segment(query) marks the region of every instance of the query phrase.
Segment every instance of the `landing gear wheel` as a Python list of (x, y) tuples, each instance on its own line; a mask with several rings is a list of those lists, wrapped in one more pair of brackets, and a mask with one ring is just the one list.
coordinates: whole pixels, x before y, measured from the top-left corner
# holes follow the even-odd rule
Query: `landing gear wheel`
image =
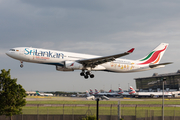
[(21, 64), (20, 66), (22, 69), (23, 65), (23, 64)]
[(85, 75), (84, 72), (81, 72), (80, 75), (83, 76)]
[(87, 70), (86, 75), (90, 75), (90, 72), (88, 71)]
[(91, 73), (90, 78), (94, 78), (94, 74), (92, 74)]
[(20, 66), (22, 69), (23, 65), (23, 61), (20, 61), (21, 65)]
[(87, 79), (88, 79), (88, 75), (84, 75), (84, 78)]
[(88, 79), (90, 76), (90, 78), (94, 78), (94, 74), (91, 74), (91, 71), (87, 70), (88, 71), (82, 70), (82, 73), (81, 71), (80, 76), (84, 76), (85, 79)]

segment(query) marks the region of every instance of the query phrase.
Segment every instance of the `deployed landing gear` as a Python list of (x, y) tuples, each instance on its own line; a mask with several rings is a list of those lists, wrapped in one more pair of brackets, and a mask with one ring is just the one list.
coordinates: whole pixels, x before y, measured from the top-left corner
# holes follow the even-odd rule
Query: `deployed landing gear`
[(83, 70), (80, 74), (82, 76), (86, 75), (85, 74)]
[(90, 75), (90, 78), (94, 78), (94, 74), (90, 74), (92, 73), (89, 71), (85, 72), (84, 69), (80, 74), (82, 77), (83, 75), (85, 79), (88, 79)]
[(92, 74), (91, 73), (90, 78), (94, 78), (94, 74)]
[(23, 65), (23, 61), (21, 61), (21, 64), (20, 66), (22, 69)]

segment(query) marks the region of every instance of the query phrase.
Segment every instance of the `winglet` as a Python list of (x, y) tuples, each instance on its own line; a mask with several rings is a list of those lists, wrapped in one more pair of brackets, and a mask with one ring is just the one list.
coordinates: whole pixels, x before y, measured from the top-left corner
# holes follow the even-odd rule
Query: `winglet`
[(130, 49), (129, 51), (126, 52), (131, 53), (133, 52), (135, 48)]

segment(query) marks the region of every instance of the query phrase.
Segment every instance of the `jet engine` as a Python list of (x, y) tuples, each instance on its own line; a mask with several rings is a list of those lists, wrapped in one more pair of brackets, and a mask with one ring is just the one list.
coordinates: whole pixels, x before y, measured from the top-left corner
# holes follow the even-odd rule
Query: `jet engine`
[(82, 69), (83, 67), (83, 65), (79, 63), (72, 61), (65, 61), (65, 68), (71, 69), (75, 70), (73, 69)]
[(90, 96), (85, 98), (88, 100), (91, 100), (89, 99), (94, 100), (95, 98), (95, 96)]

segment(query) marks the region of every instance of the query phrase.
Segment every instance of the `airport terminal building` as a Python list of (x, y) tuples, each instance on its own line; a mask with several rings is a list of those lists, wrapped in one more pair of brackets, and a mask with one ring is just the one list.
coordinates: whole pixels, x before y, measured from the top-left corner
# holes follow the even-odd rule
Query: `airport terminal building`
[(140, 91), (161, 91), (163, 87), (162, 88), (163, 83), (162, 85), (162, 79), (165, 78), (166, 78), (166, 81), (164, 83), (164, 90), (169, 91), (180, 91), (180, 70), (176, 71), (178, 72), (172, 73), (162, 74), (154, 73), (153, 76), (140, 78), (135, 78), (136, 84), (136, 88)]

